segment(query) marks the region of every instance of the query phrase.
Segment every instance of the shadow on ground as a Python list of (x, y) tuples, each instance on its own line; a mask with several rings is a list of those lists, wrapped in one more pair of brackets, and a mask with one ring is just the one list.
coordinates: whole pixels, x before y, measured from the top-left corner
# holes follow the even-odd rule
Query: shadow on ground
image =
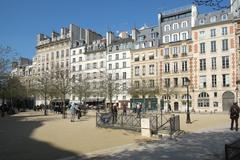
[[(41, 115), (34, 116), (28, 116), (31, 117), (37, 117), (32, 121), (27, 121), (23, 118), (29, 118), (26, 116), (20, 116), (6, 117), (0, 118), (0, 160), (51, 160), (65, 158), (63, 157), (75, 156), (75, 153), (60, 149), (50, 145), (50, 144), (38, 141), (31, 138), (31, 135), (34, 130), (42, 126), (45, 118)], [(85, 156), (80, 156), (78, 155), (81, 160)]]
[(91, 159), (99, 159), (103, 160), (115, 159), (113, 160), (120, 159), (125, 160), (129, 159), (144, 160), (225, 160), (224, 153), (224, 145), (233, 141), (240, 138), (240, 134), (236, 132), (224, 131), (218, 131), (216, 132), (194, 133), (188, 133), (176, 139), (172, 140), (167, 139), (163, 140), (159, 140), (152, 142), (138, 142), (138, 147), (134, 148), (136, 149), (131, 148), (125, 149), (119, 152), (114, 153), (107, 155), (98, 156)]

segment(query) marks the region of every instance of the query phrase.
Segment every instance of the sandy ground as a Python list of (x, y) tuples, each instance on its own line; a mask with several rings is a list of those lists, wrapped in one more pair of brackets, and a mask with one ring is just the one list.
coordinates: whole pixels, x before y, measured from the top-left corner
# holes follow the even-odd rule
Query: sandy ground
[[(9, 117), (0, 118), (0, 142), (0, 160), (25, 159), (57, 159), (74, 155), (85, 155), (93, 153), (98, 153), (102, 151), (123, 146), (140, 144), (149, 140), (140, 136), (140, 133), (133, 132), (122, 130), (118, 130), (98, 128), (96, 126), (95, 112), (90, 112), (84, 117), (71, 123), (69, 117), (66, 119), (62, 119), (62, 116), (51, 113), (47, 116), (43, 116), (43, 112), (38, 112), (28, 111)], [(179, 114), (181, 122), (181, 129), (187, 132), (193, 133), (197, 133), (203, 130), (210, 129), (225, 124), (230, 123), (228, 114), (191, 114), (192, 124), (186, 124), (186, 114)]]

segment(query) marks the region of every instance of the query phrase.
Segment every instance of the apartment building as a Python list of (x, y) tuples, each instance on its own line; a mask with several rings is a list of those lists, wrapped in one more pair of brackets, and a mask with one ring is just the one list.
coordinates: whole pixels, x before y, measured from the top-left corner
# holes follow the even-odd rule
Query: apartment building
[(233, 14), (228, 10), (220, 10), (222, 11), (213, 12), (206, 14), (199, 14), (196, 22), (196, 26), (192, 28), (193, 40), (193, 60), (194, 68), (193, 66), (194, 73), (192, 81), (195, 102), (194, 103), (195, 110), (202, 111), (228, 111), (229, 108), (236, 99), (236, 93), (235, 93), (237, 77), (237, 62), (236, 41), (235, 24), (233, 21)]
[(117, 103), (119, 107), (123, 107), (121, 106), (126, 105), (130, 108), (130, 101), (131, 97), (128, 92), (128, 90), (131, 84), (131, 56), (130, 52), (133, 47), (133, 42), (134, 40), (129, 36), (127, 32), (121, 32), (118, 37), (114, 36), (112, 32), (108, 32), (107, 35), (107, 39), (108, 45), (106, 61), (106, 68), (108, 76), (114, 81), (114, 83), (116, 91), (113, 96), (113, 103)]

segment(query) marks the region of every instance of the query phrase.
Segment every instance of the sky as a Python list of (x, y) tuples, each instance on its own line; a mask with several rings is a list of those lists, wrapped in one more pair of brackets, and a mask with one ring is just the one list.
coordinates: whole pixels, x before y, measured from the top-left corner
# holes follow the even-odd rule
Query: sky
[[(149, 26), (157, 25), (157, 13), (171, 9), (192, 4), (193, 0), (0, 0), (0, 45), (9, 46), (16, 50), (19, 56), (31, 58), (35, 55), (36, 35), (39, 33), (50, 35), (53, 30), (60, 32), (60, 27), (67, 27), (72, 23), (83, 28), (88, 28), (97, 32), (105, 36), (108, 29), (114, 32), (119, 31), (130, 31), (134, 26), (139, 28), (145, 24)], [(208, 12), (212, 10), (210, 7), (200, 7), (199, 12)], [(228, 3), (228, 0), (224, 0), (224, 3)]]

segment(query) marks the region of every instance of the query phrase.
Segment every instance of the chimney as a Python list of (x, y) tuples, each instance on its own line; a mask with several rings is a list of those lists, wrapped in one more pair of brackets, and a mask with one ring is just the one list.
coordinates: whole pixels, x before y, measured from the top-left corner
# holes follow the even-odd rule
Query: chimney
[(39, 42), (45, 39), (44, 38), (45, 35), (41, 33), (37, 34), (37, 44), (41, 43)]
[(128, 33), (125, 31), (121, 32), (120, 31), (119, 36), (120, 38), (125, 39), (129, 37)]
[(135, 28), (133, 28), (132, 31), (132, 38), (135, 42), (137, 40), (137, 36), (138, 30)]
[(109, 31), (106, 33), (107, 42), (107, 46), (111, 44), (112, 43), (114, 39), (114, 35), (113, 32)]

